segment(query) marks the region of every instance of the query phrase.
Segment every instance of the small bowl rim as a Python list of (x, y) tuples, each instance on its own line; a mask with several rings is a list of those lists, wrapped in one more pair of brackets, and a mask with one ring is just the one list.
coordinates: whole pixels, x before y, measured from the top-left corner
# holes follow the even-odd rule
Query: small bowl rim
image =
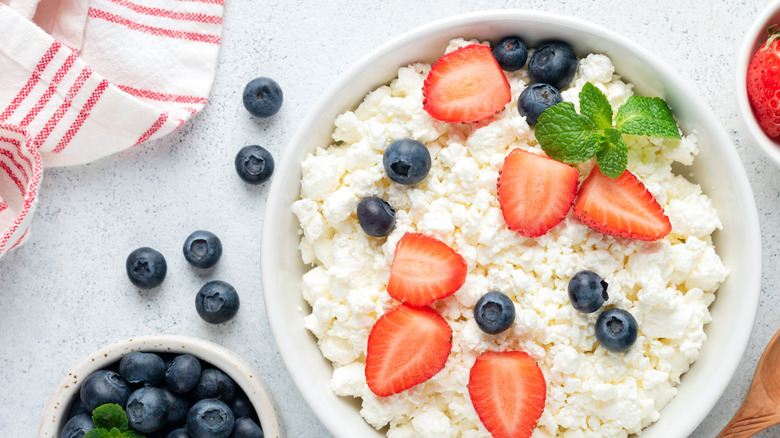
[(754, 53), (766, 40), (766, 33), (769, 25), (774, 24), (780, 25), (780, 0), (774, 0), (767, 4), (755, 19), (752, 25), (744, 35), (737, 60), (735, 79), (736, 87), (736, 97), (738, 111), (753, 140), (763, 152), (766, 157), (773, 161), (776, 165), (780, 166), (780, 138), (776, 141), (765, 134), (756, 120), (754, 113), (748, 99), (746, 78), (749, 65)]
[(265, 437), (284, 438), (283, 429), (277, 407), (267, 383), (244, 359), (232, 351), (216, 343), (202, 339), (188, 336), (163, 334), (161, 335), (145, 335), (116, 341), (97, 350), (79, 362), (67, 375), (63, 377), (51, 396), (43, 414), (39, 429), (39, 438), (57, 438), (67, 419), (69, 404), (78, 393), (82, 382), (90, 373), (110, 365), (121, 359), (124, 355), (134, 351), (179, 354), (190, 354), (220, 369), (233, 379), (247, 395), (254, 407), (261, 423)]

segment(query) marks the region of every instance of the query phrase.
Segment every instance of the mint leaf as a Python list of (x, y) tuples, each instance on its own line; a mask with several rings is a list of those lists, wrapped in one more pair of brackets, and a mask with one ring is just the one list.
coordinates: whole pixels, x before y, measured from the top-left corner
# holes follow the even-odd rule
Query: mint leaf
[(142, 434), (138, 432), (131, 430), (127, 430), (120, 436), (123, 438), (147, 438)]
[(666, 102), (660, 98), (653, 98), (641, 96), (631, 96), (627, 100), (618, 110), (616, 121), (616, 128), (622, 132), (627, 134), (642, 135), (658, 137), (679, 139), (680, 137), (676, 123)]
[(121, 431), (124, 431), (128, 429), (128, 419), (126, 414), (120, 405), (114, 404), (105, 404), (93, 409), (92, 418), (96, 428), (107, 429), (117, 428)]
[(612, 108), (606, 96), (603, 92), (590, 82), (586, 82), (579, 94), (581, 113), (592, 121), (596, 127), (603, 129), (612, 128)]
[(539, 117), (535, 129), (535, 137), (546, 154), (556, 160), (567, 163), (576, 163), (586, 161), (594, 157), (596, 153), (603, 147), (603, 130), (598, 128), (591, 119), (576, 112), (574, 105), (570, 102), (563, 102), (546, 109)]
[(105, 429), (99, 428), (88, 431), (83, 438), (110, 438), (111, 436), (109, 431)]
[(603, 174), (611, 178), (617, 178), (625, 171), (627, 163), (628, 148), (622, 137), (622, 133), (614, 128), (605, 129), (605, 147), (596, 154), (596, 158), (599, 168)]

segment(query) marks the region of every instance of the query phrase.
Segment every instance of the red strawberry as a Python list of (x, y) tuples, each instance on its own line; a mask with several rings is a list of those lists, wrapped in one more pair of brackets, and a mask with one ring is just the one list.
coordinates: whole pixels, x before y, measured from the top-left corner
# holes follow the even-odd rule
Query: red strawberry
[(389, 295), (395, 299), (414, 306), (426, 306), (437, 300), (454, 294), (465, 282), (467, 271), (467, 263), (458, 253), (444, 243), (434, 238), (418, 233), (406, 233), (397, 243), (387, 288)]
[(746, 81), (748, 97), (757, 120), (763, 131), (770, 137), (780, 137), (780, 118), (777, 114), (780, 102), (780, 33), (776, 25), (769, 29), (769, 36), (766, 43), (759, 48), (755, 53), (748, 68)]
[(541, 155), (534, 154), (520, 149), (513, 149), (505, 159), (498, 182), (498, 197), (502, 213), (509, 229), (528, 237), (537, 237), (543, 235), (563, 220), (574, 202), (577, 189), (579, 174), (577, 170), (571, 166)]
[(628, 170), (615, 179), (604, 176), (596, 166), (580, 187), (574, 207), (575, 214), (586, 224), (603, 233), (643, 240), (655, 240), (665, 237), (671, 230), (671, 223), (662, 208), (642, 183)]
[(443, 369), (452, 347), (452, 330), (446, 320), (430, 307), (415, 307), (401, 304), (382, 315), (374, 324), (368, 338), (365, 373), (367, 383), (372, 392), (378, 396), (384, 397), (401, 392), (427, 380)]
[(531, 436), (544, 409), (546, 394), (546, 384), (543, 374), (534, 359), (525, 352), (517, 351), (491, 352), (480, 354), (470, 371), (468, 389), (472, 404), (481, 421), (494, 438), (522, 438)]
[(472, 44), (453, 51), (440, 57), (432, 67), (423, 85), (424, 109), (435, 119), (450, 122), (472, 122), (484, 119), (500, 111), (511, 99), (510, 86), (502, 70), (488, 46), (477, 44)]

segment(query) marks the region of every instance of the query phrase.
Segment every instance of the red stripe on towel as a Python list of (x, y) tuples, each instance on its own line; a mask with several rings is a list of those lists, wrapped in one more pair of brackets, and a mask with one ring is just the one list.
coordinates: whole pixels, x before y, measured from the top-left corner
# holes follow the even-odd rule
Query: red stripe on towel
[(91, 95), (66, 133), (52, 152), (57, 153), (61, 152), (68, 144), (79, 130), (104, 91), (109, 86), (109, 82), (103, 78)]
[(124, 26), (132, 30), (153, 35), (186, 40), (215, 44), (220, 44), (220, 37), (213, 35), (172, 30), (149, 26), (134, 22), (125, 18), (121, 17), (99, 9), (90, 8), (88, 14), (89, 17), (102, 19), (106, 21)]
[(39, 61), (27, 82), (9, 105), (0, 116), (0, 121), (4, 121), (11, 116), (29, 94), (40, 79), (41, 74), (52, 60), (61, 47), (61, 43), (55, 41), (44, 54), (40, 61)]

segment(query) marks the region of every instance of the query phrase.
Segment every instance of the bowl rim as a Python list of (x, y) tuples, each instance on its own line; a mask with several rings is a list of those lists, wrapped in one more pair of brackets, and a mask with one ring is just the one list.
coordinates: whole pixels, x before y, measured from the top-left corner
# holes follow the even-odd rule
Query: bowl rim
[(190, 354), (220, 369), (233, 379), (247, 395), (254, 407), (261, 423), (265, 437), (284, 438), (284, 433), (277, 407), (266, 381), (245, 360), (232, 351), (216, 343), (189, 336), (160, 334), (140, 336), (117, 341), (104, 346), (80, 361), (67, 375), (63, 377), (50, 398), (43, 415), (39, 428), (39, 438), (58, 438), (61, 429), (67, 420), (71, 400), (78, 394), (82, 381), (92, 372), (112, 364), (119, 360), (126, 354), (135, 351), (178, 354)]
[(749, 65), (753, 55), (760, 45), (766, 41), (766, 32), (770, 24), (780, 24), (780, 0), (771, 0), (754, 20), (752, 24), (745, 34), (739, 50), (735, 72), (736, 97), (738, 111), (753, 140), (763, 152), (766, 157), (773, 161), (776, 165), (780, 165), (780, 141), (774, 141), (765, 134), (756, 120), (751, 106), (748, 99), (746, 78)]
[[(407, 44), (413, 39), (429, 38), (438, 33), (454, 27), (488, 21), (511, 20), (531, 20), (576, 28), (606, 40), (611, 40), (616, 45), (635, 52), (643, 59), (665, 66), (665, 62), (629, 38), (596, 24), (574, 17), (543, 11), (519, 9), (496, 9), (465, 13), (443, 18), (421, 25), (394, 37), (362, 57), (337, 77), (315, 102), (289, 141), (280, 161), (279, 169), (289, 169), (296, 164), (296, 150), (309, 134), (307, 128), (315, 122), (324, 108), (328, 107), (332, 97), (365, 70), (378, 61), (382, 54)], [(745, 290), (757, 291), (744, 297), (746, 313), (740, 326), (731, 330), (737, 339), (730, 354), (721, 358), (720, 368), (725, 377), (712, 382), (707, 387), (709, 398), (702, 397), (702, 402), (686, 408), (692, 420), (675, 426), (681, 437), (685, 437), (694, 431), (712, 409), (725, 391), (736, 371), (747, 348), (754, 325), (760, 296), (761, 260), (760, 229), (755, 202), (746, 172), (731, 140), (708, 106), (688, 87), (684, 94), (685, 99), (693, 100), (706, 114), (707, 127), (712, 129), (712, 136), (731, 146), (721, 151), (730, 158), (725, 165), (742, 184), (737, 184), (734, 189), (749, 211), (742, 234), (749, 247), (748, 255), (754, 263), (750, 265), (746, 277)], [(273, 288), (279, 272), (271, 263), (275, 258), (276, 249), (267, 244), (268, 236), (277, 232), (274, 228), (276, 218), (266, 213), (264, 220), (261, 241), (261, 264), (263, 292), (271, 330), (289, 373), (302, 396), (326, 428), (335, 435), (342, 426), (343, 420), (324, 411), (316, 404), (317, 398), (307, 390), (307, 372), (289, 366), (299, 360), (295, 346), (290, 344), (287, 334), (282, 331), (285, 315), (272, 310), (282, 304)], [(272, 208), (284, 200), (281, 178), (275, 178), (269, 191), (267, 205)], [(673, 68), (658, 69), (665, 82), (688, 84)]]

